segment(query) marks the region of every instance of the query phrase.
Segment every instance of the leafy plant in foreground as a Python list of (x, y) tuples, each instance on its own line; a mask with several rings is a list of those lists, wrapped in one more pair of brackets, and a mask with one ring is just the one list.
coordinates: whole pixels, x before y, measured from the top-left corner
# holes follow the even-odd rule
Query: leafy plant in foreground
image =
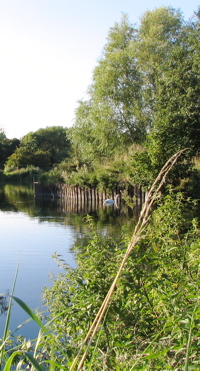
[[(200, 236), (197, 226), (196, 220), (188, 222), (184, 215), (187, 209), (193, 207), (191, 203), (185, 201), (182, 194), (175, 195), (168, 195), (154, 212), (152, 221), (147, 229), (146, 236), (135, 248), (132, 252), (129, 260), (125, 267), (103, 323), (97, 341), (92, 342), (83, 369), (102, 370), (140, 370), (165, 369), (173, 370), (188, 364), (199, 367), (200, 361), (199, 346), (200, 338), (199, 327), (200, 323), (199, 298), (199, 263)], [(77, 269), (71, 269), (64, 262), (60, 261), (63, 271), (58, 277), (52, 277), (53, 285), (51, 289), (46, 289), (44, 295), (50, 311), (50, 319), (57, 315), (57, 320), (52, 323), (52, 329), (59, 343), (60, 348), (55, 345), (57, 362), (70, 365), (70, 360), (74, 358), (96, 313), (114, 278), (116, 269), (123, 255), (128, 236), (124, 237), (120, 244), (116, 241), (102, 239), (94, 233), (94, 237), (85, 248), (76, 248)], [(61, 347), (66, 357), (61, 359), (59, 352)], [(66, 311), (62, 316), (60, 314), (65, 307)]]
[[(190, 366), (199, 368), (200, 362), (199, 344), (200, 340), (199, 279), (200, 253), (200, 237), (197, 220), (190, 218), (194, 204), (184, 198), (182, 194), (169, 194), (158, 202), (158, 195), (167, 173), (173, 165), (179, 154), (175, 154), (167, 163), (152, 186), (131, 239), (128, 235), (122, 236), (121, 242), (111, 239), (102, 238), (95, 232), (91, 241), (84, 247), (75, 248), (77, 263), (77, 269), (70, 268), (60, 259), (62, 271), (57, 277), (53, 277), (53, 287), (44, 291), (44, 297), (49, 310), (48, 327), (51, 331), (41, 331), (35, 344), (34, 355), (35, 364), (53, 369), (74, 369), (78, 349), (85, 350), (77, 370), (160, 370), (172, 370), (182, 368), (188, 370)], [(150, 213), (153, 203), (157, 198), (157, 206), (150, 221)], [(28, 313), (35, 319), (30, 310), (18, 300)], [(99, 329), (97, 340), (93, 337)], [(6, 361), (12, 363), (13, 355)]]

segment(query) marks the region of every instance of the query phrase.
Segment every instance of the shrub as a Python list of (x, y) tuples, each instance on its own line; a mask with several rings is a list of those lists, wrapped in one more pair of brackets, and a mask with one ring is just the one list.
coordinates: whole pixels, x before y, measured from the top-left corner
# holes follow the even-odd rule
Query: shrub
[[(187, 206), (191, 209), (192, 205), (184, 200), (180, 193), (175, 196), (168, 195), (154, 212), (152, 221), (147, 229), (146, 235), (134, 249), (125, 268), (96, 341), (92, 343), (85, 365), (86, 369), (92, 365), (92, 371), (101, 369), (108, 370), (131, 370), (174, 369), (183, 366), (188, 358), (189, 350), (192, 357), (189, 362), (194, 365), (198, 364), (200, 355), (199, 346), (199, 335), (200, 315), (198, 307), (199, 303), (199, 291), (200, 237), (196, 220), (188, 221), (185, 217)], [(120, 243), (112, 239), (102, 239), (95, 232), (93, 238), (85, 248), (75, 247), (77, 265), (77, 269), (72, 269), (60, 260), (63, 271), (56, 277), (52, 277), (53, 285), (51, 289), (45, 289), (44, 297), (49, 309), (50, 318), (56, 318), (52, 325), (52, 330), (55, 335), (56, 341), (54, 345), (56, 360), (64, 365), (74, 358), (96, 313), (112, 282), (116, 272), (116, 268), (121, 260), (129, 237), (124, 235)]]

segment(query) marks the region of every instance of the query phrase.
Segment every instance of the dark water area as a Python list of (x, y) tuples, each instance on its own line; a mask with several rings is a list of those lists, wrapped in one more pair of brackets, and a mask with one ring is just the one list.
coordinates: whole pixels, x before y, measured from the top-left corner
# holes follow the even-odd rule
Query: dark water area
[[(87, 242), (91, 235), (91, 231), (86, 220), (88, 213), (92, 221), (97, 232), (101, 234), (116, 237), (120, 235), (121, 228), (125, 225), (132, 230), (137, 219), (140, 210), (140, 206), (133, 209), (128, 209), (123, 205), (119, 208), (114, 205), (110, 206), (101, 205), (98, 209), (94, 209), (89, 212), (70, 212), (65, 208), (65, 204), (61, 204), (61, 200), (44, 200), (35, 198), (32, 185), (29, 186), (5, 184), (0, 186), (0, 338), (2, 337), (6, 316), (6, 310), (7, 304), (5, 300), (4, 294), (11, 292), (17, 268), (18, 272), (14, 295), (18, 297), (22, 300), (34, 311), (37, 307), (40, 311), (42, 307), (41, 297), (43, 288), (52, 284), (49, 276), (51, 272), (56, 275), (61, 271), (52, 257), (54, 253), (61, 255), (67, 264), (71, 267), (76, 267), (75, 257), (72, 249), (74, 245), (81, 246)], [(37, 336), (38, 332), (38, 326), (32, 321), (18, 329), (16, 328), (28, 319), (28, 315), (20, 308), (18, 304), (14, 303), (12, 307), (10, 326), (11, 333), (16, 330), (15, 335), (22, 335), (28, 338), (33, 338)]]

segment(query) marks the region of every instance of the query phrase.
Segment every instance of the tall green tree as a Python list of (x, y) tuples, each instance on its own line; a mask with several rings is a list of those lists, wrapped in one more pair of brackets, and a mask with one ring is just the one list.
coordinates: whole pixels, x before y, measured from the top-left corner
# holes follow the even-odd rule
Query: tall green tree
[(161, 75), (156, 85), (154, 112), (154, 125), (150, 135), (150, 153), (154, 166), (160, 168), (169, 157), (175, 152), (184, 147), (188, 147), (188, 158), (190, 159), (199, 151), (200, 145), (200, 103), (199, 99), (200, 93), (200, 74), (199, 70), (200, 50), (199, 23), (199, 16), (192, 22), (184, 26), (166, 61)]
[(154, 112), (157, 96), (158, 85), (160, 79), (168, 68), (166, 64), (174, 47), (179, 40), (183, 24), (182, 16), (180, 12), (170, 7), (161, 7), (151, 11), (145, 12), (141, 18), (141, 22), (138, 31), (138, 35), (136, 51), (137, 55), (138, 67), (142, 77), (142, 98), (144, 102), (145, 109), (148, 113), (148, 119), (151, 128), (154, 124)]
[(104, 122), (112, 131), (112, 135), (117, 135), (122, 137), (122, 142), (128, 143), (133, 142), (140, 142), (144, 139), (145, 124), (142, 120), (141, 80), (141, 77), (137, 67), (134, 44), (135, 44), (137, 33), (124, 14), (120, 23), (117, 23), (110, 29), (105, 47), (101, 58), (98, 65), (94, 70), (93, 81), (91, 88), (91, 93), (99, 119), (99, 127)]
[(124, 15), (119, 23), (116, 23), (110, 30), (107, 38), (107, 42), (103, 50), (102, 55), (97, 65), (94, 69), (92, 83), (88, 91), (88, 100), (79, 102), (78, 108), (76, 112), (76, 122), (70, 133), (70, 137), (75, 148), (79, 155), (83, 155), (83, 160), (91, 162), (91, 156), (93, 159), (102, 159), (110, 157), (118, 151), (135, 142), (140, 142), (144, 139), (146, 127), (146, 121), (142, 105), (141, 92), (141, 81), (134, 55), (134, 49), (132, 46), (136, 38), (136, 31)]
[(6, 138), (6, 135), (4, 129), (0, 128), (0, 141)]
[(69, 132), (77, 161), (91, 164), (96, 160), (112, 159), (116, 154), (120, 154), (136, 144), (142, 144), (146, 149), (145, 156), (153, 169), (157, 172), (168, 158), (179, 149), (185, 147), (189, 148), (187, 164), (189, 164), (192, 156), (199, 151), (199, 63), (199, 11), (191, 22), (185, 22), (180, 11), (174, 9), (170, 7), (163, 7), (147, 12), (141, 17), (141, 23), (136, 31), (125, 16), (110, 29), (105, 47), (97, 65), (94, 70), (91, 85), (88, 90), (88, 100), (80, 102), (76, 112), (76, 123)]
[(7, 167), (15, 167), (19, 168), (24, 167), (31, 165), (39, 167), (43, 169), (51, 168), (54, 164), (58, 164), (64, 159), (69, 156), (70, 147), (70, 143), (66, 136), (66, 129), (60, 126), (54, 127), (48, 127), (44, 129), (39, 129), (38, 131), (29, 133), (22, 138), (20, 146), (9, 158), (7, 162)]
[(8, 158), (13, 154), (17, 147), (19, 147), (20, 143), (20, 140), (15, 138), (13, 139), (8, 139), (6, 136), (5, 132), (2, 130), (0, 130), (0, 169), (4, 169), (5, 164)]

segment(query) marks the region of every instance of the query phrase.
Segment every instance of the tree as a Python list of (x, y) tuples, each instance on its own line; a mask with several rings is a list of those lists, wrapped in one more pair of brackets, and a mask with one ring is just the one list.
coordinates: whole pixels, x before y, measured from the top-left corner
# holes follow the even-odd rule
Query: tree
[(39, 129), (38, 131), (29, 133), (22, 138), (20, 146), (7, 161), (7, 167), (15, 167), (19, 168), (24, 167), (31, 165), (39, 167), (43, 169), (47, 169), (60, 162), (69, 155), (70, 147), (70, 143), (66, 136), (66, 129), (60, 126), (55, 127), (48, 127), (44, 129)]
[(15, 138), (13, 139), (9, 139), (5, 136), (4, 132), (0, 132), (0, 169), (3, 169), (5, 164), (7, 160), (14, 152), (18, 147), (20, 144), (20, 140)]
[(112, 127), (117, 135), (122, 137), (125, 143), (141, 142), (144, 138), (145, 129), (145, 125), (142, 120), (141, 77), (137, 67), (134, 48), (136, 37), (136, 31), (129, 22), (126, 16), (123, 16), (121, 22), (114, 25), (110, 30), (104, 50), (103, 55), (94, 71), (93, 82), (91, 89), (91, 95), (93, 99), (100, 123), (105, 122), (108, 127)]
[[(141, 160), (147, 157), (151, 168), (155, 170), (154, 176), (170, 156), (181, 148), (188, 147), (190, 150), (185, 158), (187, 166), (182, 168), (183, 172), (190, 164), (190, 160), (199, 150), (200, 127), (199, 122), (199, 59), (200, 55), (199, 48), (199, 10), (193, 20), (187, 23), (183, 20), (181, 12), (169, 7), (162, 7), (152, 11), (148, 11), (142, 16), (138, 31), (134, 29), (125, 16), (111, 28), (101, 57), (93, 73), (92, 83), (88, 91), (88, 100), (80, 102), (76, 112), (76, 121), (74, 126), (69, 132), (77, 162), (83, 162), (91, 165), (98, 160), (111, 159), (139, 143), (142, 148)], [(142, 154), (145, 148), (145, 156)]]
[(154, 10), (145, 12), (141, 19), (141, 23), (138, 30), (138, 35), (136, 51), (138, 64), (138, 68), (141, 74), (142, 80), (142, 97), (147, 114), (150, 128), (154, 125), (154, 112), (156, 101), (156, 93), (158, 89), (159, 80), (160, 80), (168, 67), (166, 64), (174, 47), (178, 41), (180, 36), (183, 24), (182, 16), (180, 12), (170, 7), (162, 7)]
[(199, 20), (197, 16), (196, 21), (183, 27), (178, 40), (174, 46), (164, 65), (163, 72), (156, 84), (154, 115), (154, 126), (150, 134), (150, 153), (154, 167), (160, 168), (169, 157), (175, 152), (182, 148), (186, 147), (189, 149), (187, 153), (188, 161), (199, 151), (200, 143), (200, 119), (199, 115), (200, 109), (200, 81), (199, 64), (200, 54), (199, 31)]
[(1, 141), (6, 138), (6, 135), (4, 129), (0, 128), (0, 141)]
[(145, 136), (146, 126), (145, 114), (142, 107), (140, 74), (137, 69), (136, 61), (134, 57), (134, 49), (132, 46), (136, 37), (136, 31), (129, 22), (126, 16), (123, 16), (121, 22), (116, 24), (110, 29), (105, 47), (97, 66), (94, 70), (92, 83), (88, 91), (89, 100), (85, 101), (80, 101), (76, 114), (76, 121), (74, 126), (70, 132), (70, 138), (76, 151), (83, 156), (83, 160), (90, 163), (93, 154), (93, 160), (99, 159), (110, 158), (119, 150), (125, 149), (129, 145), (135, 142), (142, 142)]

